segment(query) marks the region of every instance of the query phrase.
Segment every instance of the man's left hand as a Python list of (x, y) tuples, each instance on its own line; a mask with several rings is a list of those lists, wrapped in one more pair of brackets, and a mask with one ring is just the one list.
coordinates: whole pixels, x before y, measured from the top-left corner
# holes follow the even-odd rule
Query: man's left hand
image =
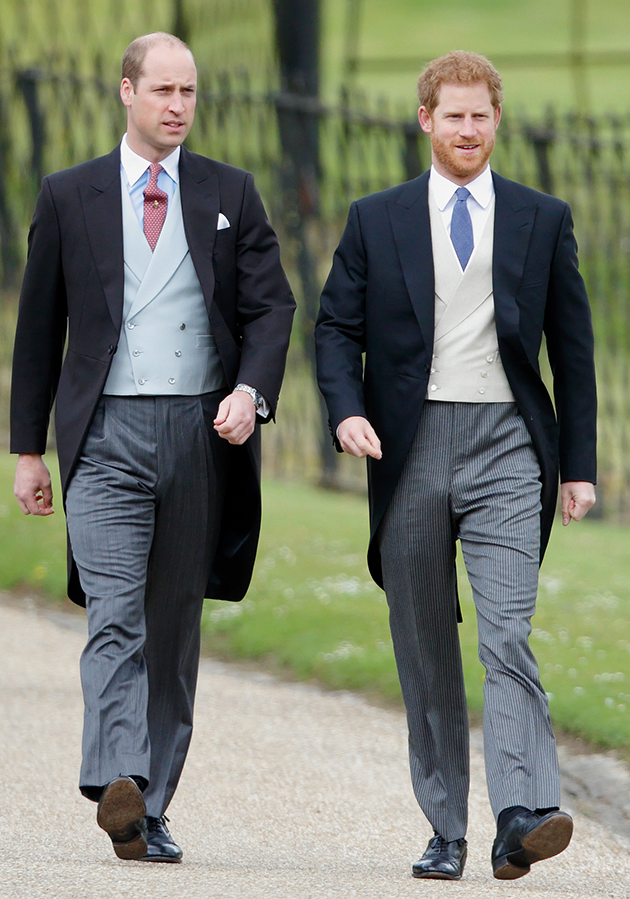
[(254, 431), (256, 416), (256, 409), (252, 397), (246, 392), (238, 390), (230, 394), (220, 403), (214, 423), (215, 429), (219, 435), (233, 445), (242, 445)]
[(562, 515), (563, 525), (567, 526), (571, 520), (579, 521), (588, 511), (592, 507), (596, 500), (594, 487), (593, 483), (587, 482), (571, 481), (562, 483), (561, 487)]

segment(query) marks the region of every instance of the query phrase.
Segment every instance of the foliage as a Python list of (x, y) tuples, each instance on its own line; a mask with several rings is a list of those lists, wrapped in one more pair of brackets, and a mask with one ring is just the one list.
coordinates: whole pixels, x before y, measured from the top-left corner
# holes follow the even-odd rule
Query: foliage
[[(593, 113), (613, 112), (630, 107), (630, 82), (628, 64), (613, 64), (608, 56), (616, 51), (627, 52), (627, 35), (630, 29), (630, 6), (623, 0), (585, 0), (584, 50), (600, 55), (599, 63), (588, 68), (585, 85), (564, 60), (557, 59), (571, 47), (573, 0), (440, 0), (361, 0), (357, 47), (359, 57), (365, 59), (384, 58), (409, 59), (409, 65), (394, 72), (388, 66), (363, 71), (357, 79), (357, 86), (372, 96), (384, 94), (405, 102), (411, 114), (415, 103), (415, 81), (423, 63), (437, 56), (455, 49), (471, 50), (485, 54), (496, 63), (504, 79), (506, 108), (511, 111), (526, 110), (530, 113), (539, 113), (547, 106)], [(326, 0), (325, 5), (324, 30), (326, 38), (325, 76), (328, 94), (333, 97), (342, 74), (346, 41), (347, 5), (354, 0)], [(519, 58), (539, 54), (548, 55), (547, 65), (518, 62)]]

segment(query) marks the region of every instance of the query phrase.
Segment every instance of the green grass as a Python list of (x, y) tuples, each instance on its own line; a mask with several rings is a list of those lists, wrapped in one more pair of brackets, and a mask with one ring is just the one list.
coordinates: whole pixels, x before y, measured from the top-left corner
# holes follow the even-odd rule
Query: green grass
[(66, 596), (66, 549), (65, 520), (60, 501), (61, 497), (56, 456), (47, 454), (46, 461), (51, 469), (56, 513), (45, 518), (23, 515), (13, 495), (13, 482), (16, 456), (0, 455), (0, 590), (34, 591), (52, 600), (59, 602)]
[[(367, 536), (367, 502), (356, 495), (322, 493), (307, 487), (269, 482), (265, 488), (265, 518), (258, 562), (251, 590), (243, 604), (207, 603), (204, 621), (205, 644), (213, 651), (241, 658), (265, 659), (301, 678), (314, 678), (331, 687), (363, 690), (386, 699), (399, 699), (384, 595), (371, 581), (364, 561)], [(623, 748), (630, 744), (630, 559), (628, 552), (629, 530), (602, 523), (585, 521), (565, 528), (556, 526), (541, 577), (541, 588), (532, 641), (551, 700), (553, 719), (559, 727), (601, 745)], [(475, 610), (465, 574), (460, 564), (460, 591), (464, 616), (461, 635), (469, 704), (473, 711), (482, 708), (483, 670), (477, 659)]]
[[(243, 603), (206, 602), (203, 624), (205, 650), (226, 658), (257, 660), (290, 677), (319, 682), (329, 687), (363, 691), (375, 698), (398, 701), (400, 696), (392, 652), (384, 594), (371, 581), (364, 560), (368, 532), (366, 500), (354, 494), (324, 492), (304, 485), (267, 481), (265, 485), (265, 510), (259, 555), (251, 588)], [(630, 557), (628, 553), (629, 530), (604, 523), (587, 521), (564, 528), (556, 526), (541, 575), (541, 587), (532, 640), (557, 727), (603, 746), (623, 749), (630, 745)], [(0, 590), (27, 589), (58, 601), (65, 595), (65, 531), (62, 511), (49, 520), (22, 516), (11, 490), (14, 459), (0, 458)], [(470, 709), (477, 712), (482, 706), (483, 671), (476, 657), (476, 629), (474, 608), (465, 574), (460, 569), (460, 589), (464, 619), (460, 630)]]
[[(401, 73), (366, 73), (359, 76), (358, 85), (372, 95), (383, 94), (403, 100), (413, 106), (415, 83), (422, 62), (455, 49), (473, 50), (487, 55), (567, 52), (570, 41), (571, 0), (455, 0), (363, 0), (361, 26), (359, 32), (359, 55), (364, 58), (387, 57), (411, 57), (417, 59), (417, 66)], [(503, 64), (499, 68), (504, 78), (507, 108), (523, 108), (537, 112), (549, 103), (560, 108), (589, 108), (590, 112), (626, 109), (630, 106), (630, 67), (597, 66), (589, 70), (586, 96), (582, 91), (577, 99), (571, 71), (560, 68), (520, 69)], [(623, 0), (586, 0), (586, 51), (628, 50), (627, 36), (630, 31), (630, 6)], [(341, 74), (344, 49), (346, 12), (346, 0), (326, 0), (324, 7), (325, 63), (323, 70), (326, 90), (332, 92)]]

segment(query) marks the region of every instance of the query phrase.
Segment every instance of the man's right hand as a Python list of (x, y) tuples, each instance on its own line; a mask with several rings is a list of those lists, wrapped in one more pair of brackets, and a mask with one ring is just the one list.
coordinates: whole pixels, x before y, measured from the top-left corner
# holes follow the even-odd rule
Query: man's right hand
[(357, 457), (362, 458), (368, 455), (377, 460), (382, 459), (381, 443), (373, 428), (366, 418), (359, 416), (352, 416), (342, 421), (337, 430), (337, 437), (341, 446), (345, 452)]
[(14, 485), (14, 493), (22, 511), (26, 515), (30, 514), (44, 516), (55, 513), (51, 502), (53, 498), (50, 474), (40, 454), (19, 454)]

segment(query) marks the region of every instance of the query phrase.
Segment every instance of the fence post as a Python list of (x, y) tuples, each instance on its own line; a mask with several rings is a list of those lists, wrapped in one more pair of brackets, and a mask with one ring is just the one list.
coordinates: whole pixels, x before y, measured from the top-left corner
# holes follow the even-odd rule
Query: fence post
[(174, 0), (173, 5), (172, 33), (185, 43), (189, 43), (190, 39), (190, 30), (186, 13), (184, 0)]
[(410, 121), (404, 123), (403, 127), (405, 152), (404, 153), (404, 167), (406, 180), (411, 180), (419, 176), (424, 170), (420, 149), (420, 139), (422, 132), (419, 122)]
[[(320, 177), (319, 132), (320, 109), (318, 100), (319, 80), (320, 15), (319, 0), (274, 0), (276, 35), (280, 64), (281, 94), (275, 99), (283, 157), (283, 201), (289, 205), (284, 218), (298, 247), (297, 264), (303, 298), (303, 342), (305, 354), (315, 381), (316, 365), (313, 332), (319, 304), (319, 289), (317, 273), (318, 253), (313, 244), (313, 224), (319, 217), (319, 181)], [(319, 454), (322, 486), (337, 486), (338, 458), (328, 431), (328, 414), (323, 398), (318, 392), (320, 425)]]
[(527, 127), (525, 131), (526, 136), (533, 147), (537, 165), (539, 182), (542, 191), (550, 195), (554, 193), (554, 185), (549, 152), (554, 140), (554, 133), (552, 129), (548, 128)]
[(38, 88), (42, 75), (40, 70), (33, 68), (17, 72), (17, 86), (23, 96), (29, 117), (32, 143), (31, 170), (35, 187), (39, 189), (43, 175), (43, 155), (45, 143), (45, 119), (39, 103)]
[(19, 267), (18, 239), (10, 203), (7, 194), (6, 176), (10, 168), (9, 159), (11, 142), (8, 125), (11, 119), (6, 110), (2, 93), (0, 91), (0, 255), (2, 268), (0, 284), (3, 289), (16, 287)]

